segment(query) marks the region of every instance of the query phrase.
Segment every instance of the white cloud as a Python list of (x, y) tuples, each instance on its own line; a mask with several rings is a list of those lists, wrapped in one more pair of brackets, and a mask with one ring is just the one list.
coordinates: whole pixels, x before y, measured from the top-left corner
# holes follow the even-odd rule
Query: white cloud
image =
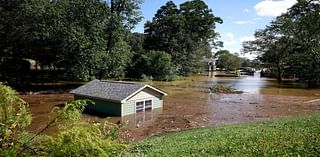
[(249, 9), (245, 8), (244, 11), (245, 12), (249, 13), (251, 11)]
[(253, 21), (248, 20), (246, 21), (236, 21), (233, 23), (242, 25), (247, 24), (255, 24), (255, 22)]
[(235, 53), (239, 53), (240, 51), (240, 49), (238, 48), (226, 48), (229, 52), (235, 54)]
[(253, 36), (246, 36), (239, 38), (239, 40), (241, 43), (245, 41), (251, 41), (255, 39)]
[(225, 32), (227, 33), (223, 33), (222, 36), (221, 40), (224, 42), (224, 47), (222, 49), (228, 50), (230, 52), (234, 54), (237, 53), (239, 53), (241, 57), (245, 57), (250, 59), (254, 59), (255, 57), (255, 55), (249, 54), (242, 54), (241, 51), (242, 45), (241, 47), (241, 42), (244, 41), (252, 40), (255, 38), (252, 36), (244, 36), (240, 38), (237, 38), (235, 34), (231, 32)]
[(235, 36), (234, 38), (235, 35), (234, 34), (229, 32), (230, 33), (226, 33), (225, 36), (222, 36), (222, 39), (224, 43), (224, 45), (229, 45), (229, 46), (234, 44), (235, 42)]
[(254, 7), (256, 11), (259, 16), (269, 16), (273, 17), (281, 15), (281, 14), (286, 12), (288, 8), (292, 7), (297, 1), (298, 0), (264, 0), (260, 2)]

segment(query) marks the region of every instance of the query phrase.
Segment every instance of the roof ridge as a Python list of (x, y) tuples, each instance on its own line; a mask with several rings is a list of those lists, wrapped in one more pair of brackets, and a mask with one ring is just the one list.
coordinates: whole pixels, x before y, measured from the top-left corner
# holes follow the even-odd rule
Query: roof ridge
[(140, 85), (140, 84), (132, 82), (119, 81), (107, 80), (99, 80), (97, 81), (104, 82), (116, 83), (129, 84)]

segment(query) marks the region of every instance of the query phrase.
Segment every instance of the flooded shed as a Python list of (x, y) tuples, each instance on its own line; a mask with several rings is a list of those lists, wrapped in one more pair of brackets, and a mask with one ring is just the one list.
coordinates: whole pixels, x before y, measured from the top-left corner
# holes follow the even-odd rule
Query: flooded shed
[(87, 109), (102, 113), (119, 116), (123, 116), (133, 114), (139, 112), (143, 112), (147, 110), (151, 110), (157, 108), (161, 108), (163, 105), (163, 96), (167, 96), (167, 93), (149, 85), (125, 82), (114, 81), (100, 80), (94, 80), (78, 88), (71, 91), (70, 93), (74, 95), (74, 100), (81, 99), (88, 99), (92, 100), (95, 104), (89, 105), (86, 107)]

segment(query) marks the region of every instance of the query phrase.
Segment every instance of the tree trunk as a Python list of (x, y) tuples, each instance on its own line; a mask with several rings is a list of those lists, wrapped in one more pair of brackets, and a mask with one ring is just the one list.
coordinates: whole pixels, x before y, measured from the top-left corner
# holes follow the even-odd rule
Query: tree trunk
[(282, 70), (281, 66), (277, 66), (277, 74), (278, 72), (277, 77), (278, 83), (281, 84), (282, 82)]
[(316, 66), (313, 62), (312, 67), (311, 74), (308, 80), (308, 88), (314, 87), (313, 86), (313, 82), (315, 70), (315, 66)]

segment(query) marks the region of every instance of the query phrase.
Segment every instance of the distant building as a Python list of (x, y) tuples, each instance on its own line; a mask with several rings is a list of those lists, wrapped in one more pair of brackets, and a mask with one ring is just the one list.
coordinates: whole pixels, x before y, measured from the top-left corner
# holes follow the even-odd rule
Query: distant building
[(206, 64), (208, 71), (216, 71), (216, 59), (212, 57), (210, 58), (204, 57), (203, 56), (202, 61), (207, 63), (207, 66)]
[(111, 81), (101, 80), (94, 80), (70, 92), (73, 94), (75, 99), (88, 99), (92, 100), (95, 104), (86, 106), (88, 110), (89, 109), (95, 111), (112, 115), (123, 116), (133, 114), (137, 112), (143, 112), (147, 110), (150, 110), (163, 107), (163, 97), (168, 94), (152, 86), (134, 83), (122, 82)]

